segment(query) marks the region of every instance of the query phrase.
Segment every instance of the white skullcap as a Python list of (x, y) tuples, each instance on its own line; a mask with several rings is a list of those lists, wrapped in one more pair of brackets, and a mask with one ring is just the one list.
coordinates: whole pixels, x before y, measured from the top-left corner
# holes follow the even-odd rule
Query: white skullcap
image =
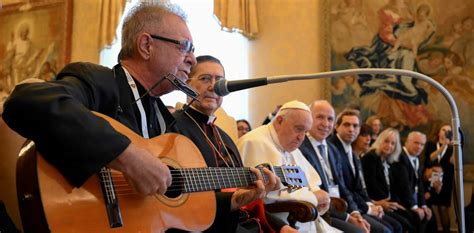
[(288, 102), (281, 106), (280, 111), (286, 109), (299, 109), (304, 110), (310, 112), (311, 112), (308, 106), (302, 102), (295, 100)]

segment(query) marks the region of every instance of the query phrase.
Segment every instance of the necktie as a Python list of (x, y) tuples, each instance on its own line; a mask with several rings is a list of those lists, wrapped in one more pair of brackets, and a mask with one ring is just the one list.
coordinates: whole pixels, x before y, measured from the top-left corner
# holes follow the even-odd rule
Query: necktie
[(317, 146), (320, 154), (322, 158), (324, 164), (320, 164), (323, 168), (324, 178), (326, 181), (327, 185), (331, 185), (332, 182), (331, 181), (330, 166), (328, 162), (327, 154), (326, 153), (325, 146), (322, 144), (321, 144)]
[(318, 145), (318, 149), (320, 153), (326, 164), (328, 164), (327, 161), (327, 157), (325, 147), (323, 144), (319, 144), (321, 145)]
[(413, 198), (415, 202), (413, 203), (418, 204), (418, 158), (415, 158), (411, 161), (413, 162), (415, 177), (416, 177), (415, 184), (415, 192), (413, 194)]
[(418, 179), (418, 158), (416, 158), (412, 160), (414, 170), (416, 178)]

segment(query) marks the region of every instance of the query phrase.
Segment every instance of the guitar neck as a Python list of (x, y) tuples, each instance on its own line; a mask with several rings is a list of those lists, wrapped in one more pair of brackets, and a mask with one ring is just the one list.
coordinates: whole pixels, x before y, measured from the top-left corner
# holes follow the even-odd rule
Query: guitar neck
[[(173, 180), (173, 182), (169, 189), (174, 190), (178, 189), (185, 193), (207, 191), (229, 188), (243, 187), (253, 185), (257, 179), (256, 175), (248, 168), (243, 167), (233, 168), (207, 167), (209, 168), (192, 168), (176, 169), (171, 171)], [(281, 180), (285, 180), (283, 170), (279, 167), (273, 167), (274, 172)], [(263, 172), (263, 168), (257, 168), (261, 172), (264, 182), (268, 183), (268, 177)]]

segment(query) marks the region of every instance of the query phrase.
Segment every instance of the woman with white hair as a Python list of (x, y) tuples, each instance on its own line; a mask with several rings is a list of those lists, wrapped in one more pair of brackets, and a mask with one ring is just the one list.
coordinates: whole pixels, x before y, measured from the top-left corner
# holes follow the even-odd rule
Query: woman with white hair
[(400, 136), (398, 130), (391, 128), (389, 128), (382, 131), (370, 148), (369, 150), (361, 159), (366, 186), (369, 197), (372, 199), (374, 204), (383, 206), (384, 213), (394, 218), (401, 223), (405, 231), (414, 232), (415, 230), (416, 223), (410, 221), (415, 217), (412, 212), (406, 209), (398, 203), (398, 199), (394, 193), (390, 188), (397, 181), (393, 175), (392, 170), (400, 168), (397, 163), (402, 148), (400, 142)]

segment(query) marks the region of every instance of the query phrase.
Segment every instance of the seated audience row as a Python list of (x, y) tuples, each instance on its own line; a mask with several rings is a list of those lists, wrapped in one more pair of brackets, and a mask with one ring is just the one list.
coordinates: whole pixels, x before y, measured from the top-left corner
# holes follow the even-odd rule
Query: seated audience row
[[(353, 150), (351, 144), (359, 138), (360, 128), (359, 112), (355, 110), (344, 110), (336, 120), (335, 132), (331, 135), (334, 125), (335, 117), (334, 108), (326, 101), (316, 101), (308, 108), (302, 102), (294, 101), (283, 105), (269, 125), (261, 126), (246, 136), (241, 135), (238, 143), (244, 165), (252, 167), (262, 163), (269, 163), (275, 166), (291, 163), (302, 166), (310, 181), (309, 189), (302, 189), (293, 193), (280, 191), (270, 192), (266, 198), (268, 202), (290, 199), (310, 201), (317, 206), (322, 214), (328, 204), (325, 196), (341, 197), (348, 202), (348, 213), (331, 212), (333, 229), (321, 219), (311, 223), (298, 225), (301, 232), (313, 232), (317, 228), (335, 232), (340, 229), (346, 232), (425, 232), (426, 222), (431, 220), (431, 212), (419, 194), (423, 192), (417, 175), (409, 175), (421, 173), (420, 166), (409, 170), (405, 163), (397, 162), (398, 155), (391, 154), (405, 153), (416, 145), (414, 156), (419, 156), (424, 145), (420, 140), (421, 134), (416, 132), (409, 135), (406, 143), (408, 147), (401, 151), (398, 131), (389, 128), (384, 135), (363, 160), (369, 160), (380, 145), (378, 158), (384, 158), (383, 164), (384, 179), (388, 188), (388, 198), (369, 197), (366, 187), (372, 195), (373, 181), (364, 179), (364, 171), (358, 156), (366, 152), (371, 139), (371, 127), (365, 126), (359, 148)], [(192, 134), (207, 134), (208, 145), (219, 145), (219, 140), (226, 133), (212, 128), (213, 124), (206, 126), (215, 111), (222, 102), (222, 97), (218, 97), (214, 105), (206, 105), (206, 101), (191, 102), (191, 109), (186, 111), (180, 110), (176, 116), (178, 128), (187, 129), (180, 132), (197, 142), (200, 137)], [(214, 151), (201, 148), (204, 154), (214, 153), (215, 158), (220, 157), (225, 163), (220, 165), (230, 166), (224, 158), (233, 158), (229, 156), (223, 156), (227, 151), (220, 151), (214, 146)], [(191, 78), (188, 83), (204, 96), (212, 95), (212, 84), (201, 89)], [(400, 189), (390, 190), (390, 181), (392, 185), (414, 183), (413, 189)], [(245, 132), (250, 128), (247, 121), (241, 119), (238, 123), (239, 131)], [(190, 119), (201, 124), (200, 131), (195, 131)], [(377, 179), (383, 176), (371, 176), (371, 168), (366, 168), (369, 177)], [(232, 148), (229, 138), (222, 148)], [(204, 67), (202, 71), (209, 76), (209, 67)], [(309, 120), (305, 116), (305, 111), (311, 114)], [(391, 165), (400, 169), (387, 169)], [(199, 117), (199, 113), (206, 113), (203, 117)], [(422, 201), (419, 207), (414, 203)], [(204, 131), (201, 127), (211, 127)], [(310, 185), (319, 183), (321, 187)], [(217, 64), (222, 67), (217, 61), (210, 61)], [(180, 126), (181, 122), (188, 122), (184, 125)], [(283, 223), (286, 229), (291, 228)], [(286, 221), (284, 215), (280, 219)], [(388, 171), (389, 179), (385, 176)], [(195, 117), (190, 117), (192, 112)], [(384, 137), (390, 135), (389, 139)], [(413, 199), (415, 193), (417, 198)], [(378, 163), (368, 163), (373, 165)]]
[[(191, 139), (201, 153), (200, 157), (208, 167), (237, 168), (250, 167), (245, 179), (252, 176), (253, 183), (232, 190), (217, 188), (212, 196), (216, 206), (213, 222), (205, 232), (259, 232), (258, 227), (245, 230), (240, 217), (242, 208), (254, 205), (263, 199), (266, 203), (291, 199), (307, 201), (316, 206), (320, 216), (329, 211), (332, 219), (328, 224), (321, 216), (314, 221), (297, 224), (297, 230), (288, 224), (285, 213), (276, 215), (266, 213), (257, 217), (268, 231), (289, 232), (431, 232), (432, 221), (431, 210), (426, 204), (419, 157), (427, 138), (417, 131), (410, 134), (402, 151), (399, 132), (391, 128), (381, 132), (367, 153), (351, 148), (360, 131), (360, 117), (357, 111), (343, 111), (336, 120), (333, 107), (326, 101), (316, 101), (309, 107), (300, 101), (291, 101), (277, 107), (270, 117), (269, 123), (251, 131), (250, 125), (242, 126), (242, 135), (236, 145), (226, 133), (214, 124), (216, 110), (221, 106), (223, 99), (214, 92), (214, 84), (225, 77), (224, 68), (218, 59), (211, 56), (194, 57), (194, 48), (184, 12), (174, 5), (144, 2), (138, 5), (125, 19), (123, 29), (123, 47), (119, 55), (119, 64), (112, 69), (88, 63), (73, 63), (65, 67), (54, 81), (18, 85), (5, 105), (4, 121), (24, 137), (34, 140), (38, 150), (73, 186), (80, 187), (94, 174), (106, 167), (122, 172), (130, 188), (142, 196), (164, 194), (171, 187), (176, 187), (175, 172), (154, 152), (142, 147), (132, 135), (125, 135), (111, 125), (114, 119), (144, 138), (152, 138), (168, 132), (178, 133)], [(278, 166), (293, 164), (298, 165), (308, 182), (307, 187), (296, 189), (282, 187), (280, 176), (266, 168), (255, 169), (263, 163)], [(171, 114), (159, 97), (185, 85), (175, 80), (182, 81), (198, 92), (197, 101), (189, 96), (185, 107)], [(445, 140), (441, 140), (427, 162), (432, 167), (440, 166), (446, 174), (450, 168), (445, 164), (449, 157)], [(347, 201), (347, 211), (341, 212), (330, 209), (330, 197), (338, 197)], [(433, 203), (446, 207), (446, 203), (435, 201), (446, 186), (432, 185), (441, 192), (429, 193)], [(182, 232), (190, 226), (177, 225), (174, 230), (160, 225), (157, 231)], [(91, 111), (103, 113), (113, 119), (98, 116)], [(365, 155), (360, 159), (354, 152)], [(189, 219), (180, 219), (183, 225)], [(377, 134), (377, 126), (372, 133)]]

